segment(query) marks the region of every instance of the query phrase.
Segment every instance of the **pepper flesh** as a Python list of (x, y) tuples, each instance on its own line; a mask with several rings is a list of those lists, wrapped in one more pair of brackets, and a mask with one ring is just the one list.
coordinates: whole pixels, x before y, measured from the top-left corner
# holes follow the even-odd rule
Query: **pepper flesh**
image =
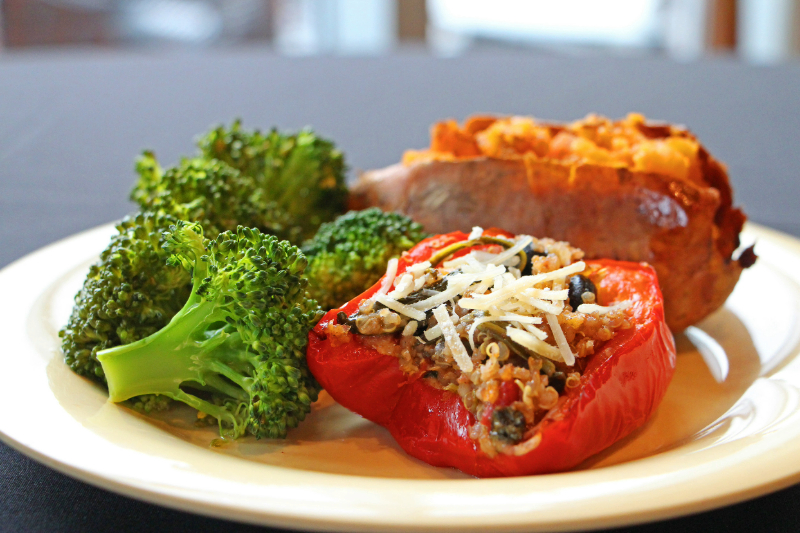
[[(386, 428), (407, 453), (434, 466), (449, 466), (479, 477), (513, 476), (557, 472), (571, 468), (629, 434), (646, 422), (661, 401), (674, 372), (676, 361), (674, 341), (664, 319), (663, 303), (654, 269), (643, 263), (598, 260), (586, 262), (595, 271), (603, 270), (602, 279), (595, 280), (599, 301), (608, 306), (627, 299), (633, 301), (628, 310), (630, 329), (620, 331), (589, 358), (578, 386), (568, 389), (535, 429), (542, 439), (534, 449), (521, 455), (499, 454), (490, 458), (468, 434), (476, 421), (475, 416), (465, 408), (458, 394), (433, 387), (422, 378), (425, 368), (414, 374), (406, 374), (400, 369), (398, 359), (363, 345), (354, 333), (348, 342), (334, 341), (324, 332), (340, 310), (350, 316), (363, 300), (371, 297), (380, 287), (381, 281), (341, 308), (329, 311), (309, 335), (307, 359), (312, 373), (335, 400), (345, 407)], [(467, 234), (457, 232), (425, 239), (398, 260), (398, 275), (413, 264), (425, 261), (437, 251), (455, 242), (466, 240)], [(493, 233), (508, 236), (506, 231)]]

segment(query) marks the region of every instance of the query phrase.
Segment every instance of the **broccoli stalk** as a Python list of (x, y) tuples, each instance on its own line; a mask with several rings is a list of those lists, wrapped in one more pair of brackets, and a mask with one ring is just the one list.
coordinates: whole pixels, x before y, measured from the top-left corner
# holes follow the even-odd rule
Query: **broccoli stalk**
[(161, 248), (164, 243), (163, 232), (176, 223), (176, 219), (159, 213), (140, 213), (126, 218), (117, 225), (117, 231), (95, 265), (91, 267), (82, 288), (75, 298), (75, 305), (68, 322), (59, 333), (66, 362), (77, 373), (100, 382), (105, 380), (102, 369), (96, 358), (98, 352), (107, 348), (137, 341), (150, 335), (163, 328), (185, 303), (191, 292), (191, 277), (185, 268), (166, 265), (169, 254)]
[(282, 438), (306, 416), (320, 389), (304, 362), (308, 332), (320, 316), (319, 306), (305, 295), (307, 281), (302, 276), (307, 260), (296, 247), (250, 228), (239, 227), (235, 232), (223, 232), (214, 240), (204, 239), (201, 225), (179, 221), (166, 236), (165, 248), (171, 253), (170, 264), (182, 265), (192, 272), (193, 289), (186, 303), (165, 327), (147, 338), (100, 352), (98, 356), (108, 383), (110, 399), (117, 402), (145, 394), (160, 394), (181, 401), (218, 420), (222, 435), (236, 438), (247, 432), (257, 437)]

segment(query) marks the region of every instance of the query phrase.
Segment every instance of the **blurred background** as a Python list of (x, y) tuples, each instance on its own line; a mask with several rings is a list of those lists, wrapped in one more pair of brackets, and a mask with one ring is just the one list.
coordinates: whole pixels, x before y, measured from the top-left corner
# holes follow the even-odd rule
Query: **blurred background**
[(287, 55), (348, 55), (375, 56), (409, 48), (425, 50), (436, 56), (454, 56), (487, 50), (535, 48), (539, 50), (576, 54), (661, 55), (688, 62), (707, 55), (726, 54), (751, 63), (771, 64), (795, 60), (800, 56), (800, 0), (494, 0), (490, 2), (477, 0), (0, 0), (0, 53), (47, 47), (180, 48), (198, 49), (224, 46), (259, 45)]

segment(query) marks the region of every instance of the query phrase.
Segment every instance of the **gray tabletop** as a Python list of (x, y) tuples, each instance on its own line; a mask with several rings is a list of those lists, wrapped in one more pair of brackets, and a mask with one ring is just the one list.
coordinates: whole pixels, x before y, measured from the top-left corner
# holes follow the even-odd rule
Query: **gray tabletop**
[[(618, 117), (632, 111), (690, 127), (715, 156), (728, 164), (736, 199), (752, 220), (800, 237), (800, 178), (800, 64), (754, 68), (724, 58), (682, 65), (659, 58), (572, 57), (495, 52), (452, 59), (434, 59), (418, 53), (371, 59), (335, 58), (295, 59), (278, 57), (258, 48), (161, 55), (102, 52), (21, 53), (0, 55), (0, 267), (48, 243), (120, 217), (133, 209), (126, 197), (133, 181), (133, 159), (144, 148), (153, 149), (165, 164), (194, 153), (193, 138), (213, 125), (241, 117), (246, 127), (297, 129), (310, 124), (345, 150), (352, 173), (396, 162), (405, 148), (426, 146), (429, 124), (446, 116), (461, 119), (476, 112), (531, 115), (554, 120), (572, 120), (593, 112)], [(250, 528), (133, 501), (78, 482), (40, 465), (0, 443), (0, 531), (208, 530)], [(796, 530), (800, 524), (799, 485), (728, 508), (633, 528), (638, 531)]]

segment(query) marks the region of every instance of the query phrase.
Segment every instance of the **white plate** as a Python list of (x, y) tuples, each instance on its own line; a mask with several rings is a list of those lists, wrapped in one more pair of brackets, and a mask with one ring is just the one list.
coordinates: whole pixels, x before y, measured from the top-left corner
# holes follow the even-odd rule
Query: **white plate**
[(74, 295), (95, 255), (105, 246), (112, 229), (108, 225), (51, 245), (0, 271), (2, 340), (0, 386), (0, 437), (16, 449), (56, 469), (97, 486), (162, 505), (230, 519), (295, 528), (342, 530), (562, 530), (616, 526), (685, 514), (732, 503), (794, 484), (800, 477), (800, 241), (776, 232), (749, 224), (744, 240), (757, 241), (758, 263), (745, 273), (726, 307), (678, 338), (678, 371), (656, 416), (643, 428), (574, 471), (561, 474), (507, 479), (475, 480), (453, 470), (430, 467), (405, 455), (384, 431), (323, 397), (305, 423), (284, 442), (245, 439), (225, 448), (212, 448), (215, 430), (193, 428), (189, 411), (181, 408), (154, 421), (107, 401), (103, 389), (72, 373), (62, 361), (57, 333), (68, 317)]

